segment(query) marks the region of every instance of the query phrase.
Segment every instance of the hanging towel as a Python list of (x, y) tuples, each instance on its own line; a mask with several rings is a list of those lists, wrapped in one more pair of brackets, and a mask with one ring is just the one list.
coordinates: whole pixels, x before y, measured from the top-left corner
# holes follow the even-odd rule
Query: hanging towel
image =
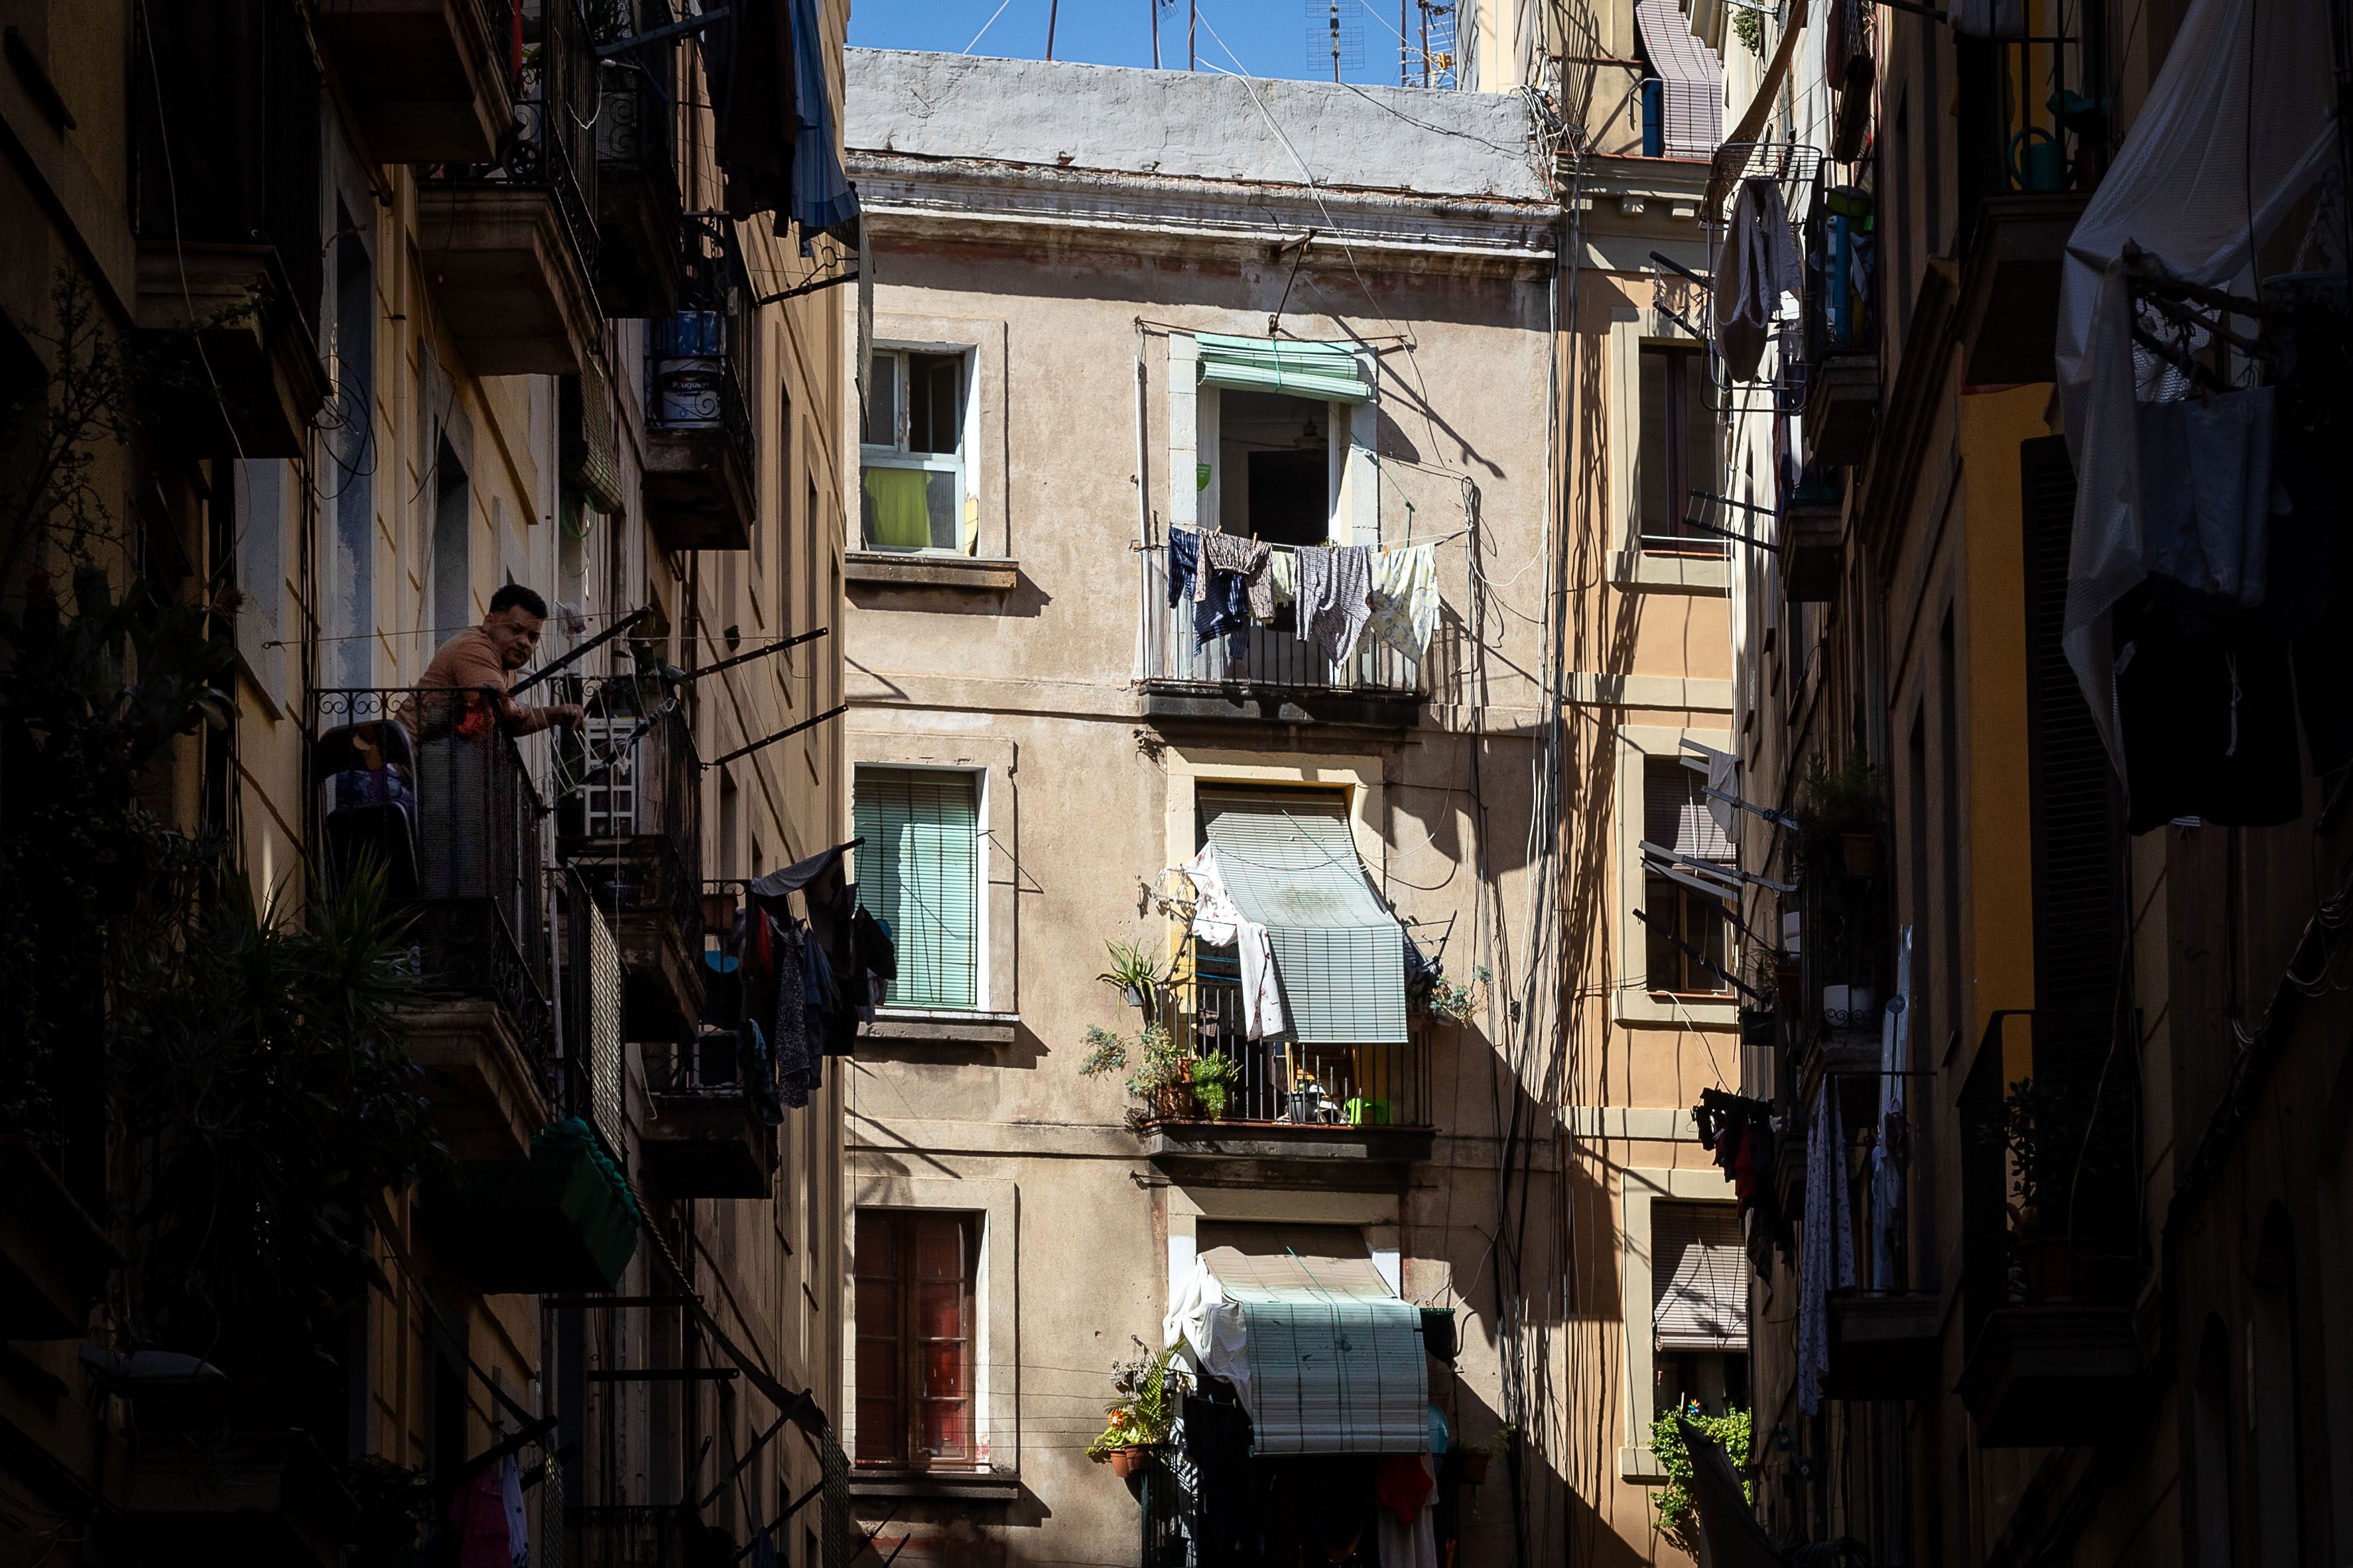
[(1251, 619), (1261, 624), (1273, 619), (1273, 589), (1269, 574), (1271, 551), (1265, 542), (1219, 531), (1199, 535), (1201, 552), (1211, 572), (1197, 574), (1195, 588), (1197, 602), (1213, 588), (1213, 574), (1233, 574), (1242, 580)]
[(1345, 663), (1352, 653), (1370, 612), (1371, 550), (1364, 546), (1303, 547), (1297, 552), (1299, 636), (1316, 644), (1327, 659), (1335, 664)]
[[(1181, 603), (1190, 603), (1197, 647), (1205, 647), (1215, 638), (1224, 637), (1228, 657), (1237, 659), (1246, 658), (1249, 650), (1249, 592), (1241, 577), (1232, 573), (1215, 573), (1200, 560), (1201, 536), (1190, 531), (1171, 528), (1168, 543), (1169, 561), (1167, 603), (1172, 609)], [(1208, 586), (1206, 598), (1197, 592), (1198, 584), (1206, 580)]]
[(1797, 1389), (1801, 1413), (1810, 1416), (1819, 1411), (1828, 1355), (1830, 1295), (1832, 1289), (1854, 1284), (1854, 1265), (1845, 1173), (1841, 1121), (1833, 1080), (1826, 1078), (1817, 1090), (1808, 1142), (1804, 1214), (1802, 1222)]
[(1189, 933), (1210, 945), (1235, 945), (1240, 969), (1245, 1035), (1252, 1040), (1284, 1034), (1289, 1027), (1268, 927), (1245, 919), (1227, 891), (1213, 847), (1204, 847), (1184, 870), (1196, 888), (1197, 899)]
[(455, 1558), (457, 1568), (511, 1568), (512, 1556), (501, 1476), (496, 1468), (485, 1468), (462, 1483), (452, 1496), (449, 1507), (449, 1522), (456, 1544)]
[(798, 1109), (807, 1105), (816, 1058), (811, 1038), (807, 996), (807, 973), (804, 934), (795, 926), (780, 929), (777, 997), (771, 1047), (778, 1098), (786, 1108)]
[(1278, 606), (1297, 602), (1297, 559), (1294, 551), (1282, 550), (1271, 552), (1268, 574), (1273, 603)]
[(1895, 1259), (1898, 1219), (1903, 1192), (1902, 1160), (1908, 1130), (1905, 1119), (1905, 1079), (1901, 1075), (1907, 1068), (1911, 1005), (1911, 954), (1913, 928), (1907, 924), (1900, 931), (1896, 958), (1896, 995), (1887, 1005), (1883, 1026), (1880, 1123), (1870, 1163), (1871, 1223), (1871, 1284), (1875, 1290), (1892, 1290), (1896, 1285)]
[[(1430, 1454), (1385, 1455), (1376, 1470), (1377, 1518), (1376, 1542), (1380, 1568), (1440, 1568), (1435, 1535), (1435, 1468)], [(1407, 1515), (1401, 1515), (1398, 1504), (1403, 1498), (1418, 1494), (1421, 1501)]]
[(1742, 381), (1755, 378), (1783, 293), (1802, 294), (1803, 276), (1786, 210), (1777, 184), (1769, 179), (1745, 180), (1730, 220), (1728, 239), (1713, 282), (1712, 313), (1719, 345), (1732, 377)]
[(510, 1561), (513, 1568), (529, 1568), (530, 1555), (528, 1518), (523, 1504), (519, 1468), (515, 1456), (510, 1455), (501, 1462), (500, 1473), (501, 1494), (506, 1525)]
[(2264, 603), (2271, 503), (2274, 388), (2261, 387), (2217, 396), (2137, 405), (2137, 428), (2147, 571), (2171, 578), (2194, 591), (2248, 609)]
[(1362, 636), (1387, 643), (1412, 663), (1419, 664), (1428, 645), (1438, 614), (1434, 545), (1425, 544), (1377, 551), (1374, 555), (1367, 618)]

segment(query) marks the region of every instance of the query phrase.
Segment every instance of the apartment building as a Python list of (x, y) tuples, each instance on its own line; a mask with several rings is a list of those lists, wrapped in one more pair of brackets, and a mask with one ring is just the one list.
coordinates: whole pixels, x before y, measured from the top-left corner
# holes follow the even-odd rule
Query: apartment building
[[(13, 420), (6, 566), (10, 890), (12, 972), (0, 1323), (0, 1556), (11, 1561), (399, 1562), (495, 1530), (538, 1561), (620, 1564), (750, 1552), (793, 1564), (849, 1561), (840, 1453), (842, 1077), (775, 1030), (776, 945), (851, 959), (820, 1034), (839, 1031), (858, 971), (836, 850), (849, 834), (839, 612), (852, 343), (836, 305), (855, 276), (858, 211), (839, 168), (844, 3), (782, 0), (690, 15), (662, 0), (235, 0), (192, 5), (13, 5), (0, 102), (10, 142), (5, 330)], [(451, 636), (530, 619), (513, 702), (418, 686)], [(42, 697), (89, 679), (124, 701), (60, 715)], [(317, 989), (330, 952), (349, 983)]]
[[(1754, 1335), (1753, 1517), (1724, 1488), (1694, 1522), (1718, 1551), (1843, 1539), (1878, 1563), (2324, 1561), (2348, 1540), (2339, 1293), (2330, 1289), (2343, 1153), (2334, 1130), (2343, 1018), (2327, 982), (2342, 865), (2340, 676), (2316, 650), (2344, 600), (2333, 566), (2300, 554), (2299, 529), (2333, 515), (2310, 456), (2340, 417), (2344, 232), (2334, 86), (2316, 57), (2342, 12), (2199, 2), (2186, 6), (1788, 12), (1763, 18), (1704, 203), (1728, 463), (1757, 483), (1756, 546), (1736, 551), (1736, 731), (1737, 867), (1753, 879), (1736, 905), (1757, 981), (1740, 1092), (1704, 1106), (1718, 1160), (1742, 1173)], [(2260, 406), (2280, 416), (2246, 444), (2278, 488), (2237, 510), (2184, 500), (2203, 524), (2269, 553), (2263, 581), (2215, 585), (2157, 553), (2168, 500), (2226, 467), (2173, 425)]]
[[(1739, 1301), (1708, 1295), (1732, 1205), (1685, 1108), (1737, 1068), (1718, 935), (1683, 920), (1675, 882), (1647, 868), (1641, 840), (1710, 856), (1684, 742), (1731, 744), (1725, 552), (1659, 501), (1670, 483), (1712, 484), (1671, 410), (1686, 409), (1688, 346), (1651, 304), (1647, 250), (1700, 263), (1702, 162), (1618, 159), (1566, 214), (1555, 193), (1556, 128), (1525, 99), (851, 50), (848, 163), (864, 202), (876, 291), (849, 574), (852, 788), (861, 897), (892, 923), (901, 959), (851, 1080), (853, 1498), (878, 1551), (912, 1562), (1236, 1561), (1229, 1526), (1281, 1551), (1316, 1512), (1323, 1551), (1373, 1552), (1343, 1521), (1383, 1459), (1436, 1447), (1430, 1526), (1467, 1563), (1646, 1552), (1653, 1389), (1723, 1402), (1746, 1385)], [(1320, 1279), (1367, 1323), (1404, 1323), (1382, 1351), (1327, 1358), (1322, 1398), (1356, 1401), (1365, 1429), (1342, 1433), (1267, 1404), (1249, 1412), (1261, 1455), (1211, 1485), (1173, 1438), (1131, 1476), (1087, 1460), (1114, 1404), (1112, 1366), (1161, 1353), (1205, 1291), (1256, 1290), (1257, 1333)], [(1291, 582), (1330, 545), (1431, 551), (1438, 608), (1427, 643), (1335, 651), (1302, 636), (1296, 603), (1203, 637), (1189, 574), (1218, 532)], [(1282, 1027), (1252, 1016), (1237, 951), (1198, 929), (1202, 851), (1250, 910), (1307, 898), (1324, 959), (1277, 931)], [(1231, 1429), (1234, 1395), (1211, 1377), (1186, 1401), (1195, 1430)], [(1404, 942), (1441, 980), (1402, 973)]]

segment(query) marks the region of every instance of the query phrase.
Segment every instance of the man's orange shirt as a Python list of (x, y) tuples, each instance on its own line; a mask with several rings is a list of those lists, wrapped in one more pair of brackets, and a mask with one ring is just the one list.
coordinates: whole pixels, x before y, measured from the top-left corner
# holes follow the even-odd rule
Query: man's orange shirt
[(503, 694), (511, 686), (512, 673), (503, 666), (491, 637), (479, 627), (469, 627), (455, 634), (438, 648), (417, 683), (423, 688), (492, 689)]

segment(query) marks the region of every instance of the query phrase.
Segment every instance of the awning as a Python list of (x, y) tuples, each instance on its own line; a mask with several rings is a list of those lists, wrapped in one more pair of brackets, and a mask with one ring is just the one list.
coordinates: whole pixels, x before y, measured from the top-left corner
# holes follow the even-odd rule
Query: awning
[(1200, 334), (1198, 338), (1201, 384), (1273, 392), (1329, 401), (1362, 402), (1370, 399), (1373, 391), (1353, 344)]
[(1722, 139), (1723, 85), (1721, 66), (1713, 50), (1694, 37), (1675, 0), (1638, 0), (1635, 16), (1648, 58), (1662, 81), (1663, 153), (1672, 158), (1705, 159), (1712, 157)]
[(1252, 1422), (1254, 1454), (1421, 1453), (1429, 1448), (1429, 1390), (1420, 1310), (1397, 1297), (1358, 1245), (1351, 1248), (1310, 1237), (1342, 1227), (1203, 1226), (1194, 1275), (1174, 1289), (1165, 1343), (1187, 1342), (1205, 1372), (1231, 1382)]
[(1301, 795), (1219, 795), (1203, 793), (1201, 810), (1229, 893), (1245, 917), (1267, 928), (1294, 1039), (1306, 1044), (1394, 1044), (1407, 1040), (1403, 928), (1377, 897), (1356, 854), (1345, 805), (1333, 797)]

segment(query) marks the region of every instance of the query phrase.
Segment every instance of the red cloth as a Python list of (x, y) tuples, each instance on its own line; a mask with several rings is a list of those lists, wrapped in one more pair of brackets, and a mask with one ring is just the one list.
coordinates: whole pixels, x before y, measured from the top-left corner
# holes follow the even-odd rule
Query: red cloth
[(1434, 1485), (1419, 1454), (1387, 1454), (1377, 1463), (1375, 1474), (1375, 1491), (1378, 1503), (1392, 1510), (1401, 1523), (1411, 1525), (1431, 1494)]
[(464, 1484), (450, 1500), (450, 1522), (457, 1542), (457, 1568), (512, 1568), (509, 1526), (498, 1468), (490, 1466)]

